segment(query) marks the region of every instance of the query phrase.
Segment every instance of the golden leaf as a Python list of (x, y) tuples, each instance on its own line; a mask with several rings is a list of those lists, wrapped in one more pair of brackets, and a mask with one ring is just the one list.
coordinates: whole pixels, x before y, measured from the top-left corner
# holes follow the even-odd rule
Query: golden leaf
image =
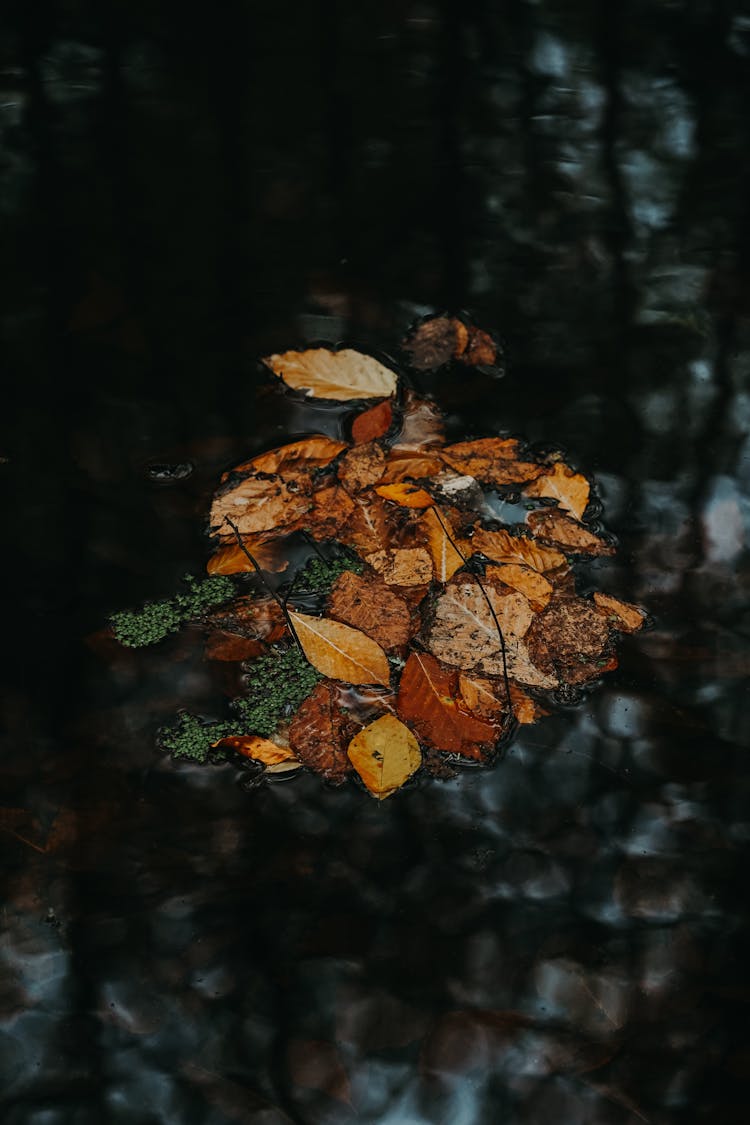
[(391, 484), (408, 479), (416, 480), (433, 477), (443, 469), (442, 461), (436, 456), (428, 454), (422, 455), (417, 454), (396, 456), (392, 454), (387, 461), (382, 479), (384, 483)]
[(633, 633), (637, 631), (643, 626), (645, 619), (645, 614), (639, 607), (622, 601), (612, 596), (596, 592), (593, 595), (595, 603), (600, 610), (604, 611), (605, 615), (615, 629), (622, 632)]
[(324, 347), (302, 351), (290, 351), (265, 357), (263, 362), (292, 389), (304, 390), (312, 397), (343, 401), (352, 399), (387, 398), (396, 393), (397, 375), (373, 358), (351, 349), (344, 349), (335, 352)]
[(493, 681), (486, 678), (473, 676), (460, 672), (458, 682), (460, 700), (468, 711), (489, 719), (498, 719), (507, 711), (508, 705), (505, 688), (503, 681)]
[(542, 608), (548, 604), (553, 592), (553, 587), (545, 577), (532, 568), (518, 564), (511, 563), (501, 565), (489, 566), (486, 571), (486, 579), (492, 582), (498, 581), (509, 587), (518, 591), (525, 595), (529, 601)]
[(377, 643), (360, 631), (328, 618), (319, 618), (291, 611), (289, 615), (306, 657), (317, 670), (327, 677), (355, 684), (379, 683), (385, 686), (390, 685), (390, 668), (384, 651)]
[(550, 548), (541, 547), (531, 539), (525, 536), (514, 536), (504, 529), (489, 531), (479, 527), (467, 544), (471, 554), (479, 552), (489, 559), (499, 563), (518, 563), (531, 567), (540, 573), (560, 567), (566, 563), (566, 558), (561, 552)]
[(235, 524), (241, 535), (250, 535), (278, 528), (282, 529), (295, 523), (311, 506), (311, 498), (290, 487), (285, 480), (278, 477), (261, 478), (251, 475), (235, 484), (228, 484), (215, 495), (210, 512), (209, 520), (212, 533), (224, 540), (233, 540), (235, 536), (227, 518)]
[(425, 539), (427, 549), (432, 559), (436, 579), (441, 582), (447, 582), (465, 563), (465, 559), (452, 541), (452, 537), (446, 529), (450, 529), (450, 525), (444, 513), (439, 513), (433, 508), (427, 510), (420, 519), (418, 525)]
[(415, 485), (405, 482), (399, 483), (382, 485), (376, 488), (375, 492), (383, 498), (409, 508), (431, 508), (435, 502), (429, 493)]
[(582, 517), (588, 504), (590, 493), (589, 481), (582, 475), (577, 473), (561, 462), (557, 462), (541, 476), (524, 487), (526, 495), (537, 497), (545, 497), (557, 500), (560, 508), (571, 513), (579, 521)]
[(245, 473), (249, 472), (281, 475), (288, 481), (302, 475), (310, 476), (313, 472), (326, 466), (347, 448), (346, 443), (323, 435), (313, 435), (307, 438), (261, 453), (233, 468), (230, 472), (223, 475), (222, 481), (226, 480), (232, 473)]
[(387, 714), (367, 725), (350, 741), (347, 752), (349, 759), (370, 793), (379, 800), (384, 799), (396, 791), (414, 774), (421, 764), (421, 752), (416, 739), (410, 730), (393, 715)]
[(242, 736), (227, 736), (212, 744), (214, 748), (234, 750), (242, 756), (262, 763), (268, 766), (273, 766), (282, 763), (293, 763), (298, 760), (289, 747), (282, 746), (266, 738), (254, 735), (244, 735)]
[[(220, 548), (208, 561), (206, 567), (207, 573), (214, 575), (230, 575), (240, 573), (252, 572), (254, 568), (246, 554), (236, 541)], [(263, 570), (275, 573), (283, 573), (287, 568), (290, 562), (279, 555), (279, 539), (267, 541), (264, 537), (249, 537), (242, 538), (245, 548)]]

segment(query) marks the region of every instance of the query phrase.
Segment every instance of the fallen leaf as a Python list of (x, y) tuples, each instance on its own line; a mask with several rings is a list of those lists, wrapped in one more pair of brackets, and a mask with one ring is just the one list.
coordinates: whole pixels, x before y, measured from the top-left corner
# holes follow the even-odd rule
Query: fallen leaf
[(277, 602), (269, 597), (241, 597), (235, 599), (219, 611), (209, 615), (206, 620), (206, 625), (211, 629), (220, 630), (257, 641), (265, 642), (264, 648), (281, 639), (287, 634), (287, 623)]
[(339, 533), (355, 511), (355, 505), (348, 493), (341, 485), (332, 485), (315, 492), (312, 497), (312, 506), (294, 525), (293, 530), (303, 530), (317, 540), (333, 539), (338, 537)]
[(440, 582), (447, 582), (465, 563), (465, 559), (455, 544), (451, 526), (446, 515), (434, 508), (426, 510), (417, 525), (425, 541), (426, 546), (433, 563), (435, 578)]
[(443, 461), (460, 474), (471, 476), (485, 483), (498, 487), (532, 481), (545, 471), (543, 466), (518, 460), (521, 450), (520, 442), (512, 438), (487, 438), (469, 442), (458, 443), (447, 447), (440, 451)]
[(264, 358), (263, 362), (292, 389), (304, 390), (312, 397), (343, 401), (353, 399), (388, 398), (396, 392), (397, 375), (373, 358), (352, 349), (343, 349), (335, 352), (324, 347), (302, 351), (289, 351)]
[[(260, 534), (259, 536), (243, 536), (244, 546), (262, 570), (274, 573), (283, 573), (288, 567), (289, 561), (281, 556), (279, 539), (268, 539)], [(218, 549), (216, 553), (208, 560), (206, 567), (208, 573), (214, 575), (230, 575), (239, 573), (252, 572), (254, 568), (246, 553), (235, 540)]]
[(214, 497), (209, 517), (211, 533), (226, 541), (235, 540), (235, 534), (227, 519), (231, 520), (243, 536), (271, 530), (288, 528), (296, 523), (312, 505), (310, 497), (292, 487), (284, 480), (278, 477), (261, 478), (251, 475), (236, 481), (231, 477)]
[(370, 408), (357, 416), (352, 423), (352, 439), (355, 444), (367, 443), (384, 435), (392, 425), (393, 417), (393, 409), (390, 401), (387, 400)]
[(553, 592), (553, 587), (547, 579), (532, 568), (518, 564), (511, 563), (499, 565), (488, 566), (485, 573), (485, 580), (493, 584), (499, 582), (524, 594), (535, 607), (544, 608), (549, 602)]
[(386, 651), (400, 648), (407, 644), (412, 634), (411, 616), (407, 604), (374, 575), (361, 576), (347, 570), (338, 578), (331, 591), (327, 608), (328, 615), (368, 635)]
[(288, 734), (290, 746), (297, 757), (305, 766), (329, 780), (340, 784), (352, 768), (345, 749), (358, 725), (342, 707), (339, 685), (324, 680), (319, 683), (298, 709), (292, 720)]
[(246, 637), (223, 630), (212, 630), (207, 636), (204, 651), (204, 659), (209, 660), (227, 662), (238, 662), (255, 658), (264, 654), (267, 650), (267, 645), (263, 642)]
[(568, 553), (580, 553), (601, 556), (615, 555), (615, 547), (557, 509), (546, 508), (529, 513), (527, 523), (534, 533), (541, 541), (563, 547)]
[(526, 495), (534, 497), (545, 497), (557, 500), (560, 508), (571, 513), (577, 519), (581, 519), (589, 502), (590, 488), (588, 480), (581, 474), (576, 473), (562, 462), (557, 462), (524, 488)]
[(381, 800), (393, 794), (418, 770), (421, 764), (421, 752), (416, 739), (410, 730), (392, 714), (386, 714), (366, 726), (349, 743), (347, 754), (354, 768), (371, 794)]
[(254, 735), (246, 735), (242, 736), (228, 736), (212, 744), (214, 748), (234, 751), (242, 756), (269, 766), (276, 765), (283, 762), (293, 762), (297, 761), (296, 757), (289, 747), (282, 746), (266, 738)]
[(346, 453), (339, 464), (337, 472), (338, 477), (345, 489), (351, 493), (357, 493), (377, 483), (382, 477), (385, 469), (386, 457), (381, 447), (374, 441), (369, 443), (357, 445)]
[(422, 455), (411, 455), (407, 454), (395, 455), (391, 454), (387, 461), (382, 479), (383, 483), (391, 484), (400, 482), (408, 479), (417, 480), (425, 478), (431, 478), (442, 470), (443, 466), (442, 461), (436, 456), (428, 454)]
[(468, 332), (468, 342), (459, 357), (462, 362), (473, 365), (494, 366), (497, 360), (497, 349), (494, 341), (488, 333), (474, 326), (470, 326)]
[(539, 546), (535, 541), (525, 536), (515, 536), (503, 529), (491, 531), (479, 527), (467, 543), (468, 553), (480, 553), (489, 559), (499, 563), (518, 563), (531, 567), (541, 573), (563, 566), (567, 561), (564, 555), (559, 551)]
[(431, 400), (419, 398), (410, 389), (405, 396), (400, 431), (397, 439), (391, 447), (396, 451), (407, 451), (422, 450), (443, 442), (445, 432), (443, 415)]
[(438, 368), (463, 354), (467, 346), (469, 338), (469, 331), (462, 321), (453, 317), (437, 316), (424, 320), (416, 326), (402, 344), (403, 349), (410, 355), (410, 365), (417, 370), (423, 371)]
[(511, 682), (510, 687), (511, 703), (516, 721), (522, 725), (529, 725), (535, 723), (539, 718), (549, 714), (538, 703), (515, 684)]
[(385, 499), (408, 508), (428, 508), (433, 506), (435, 502), (429, 493), (415, 485), (407, 482), (382, 485), (375, 489), (376, 493)]
[(354, 500), (351, 515), (338, 535), (341, 542), (354, 548), (360, 556), (364, 557), (386, 545), (390, 545), (396, 541), (398, 530), (395, 518), (395, 510), (382, 499), (374, 494), (359, 495)]
[(458, 673), (441, 667), (437, 660), (427, 653), (413, 652), (405, 665), (400, 682), (396, 705), (399, 716), (414, 728), (422, 741), (441, 751), (457, 753), (475, 760), (485, 760), (491, 753), (499, 737), (499, 725), (460, 710), (456, 701)]
[(468, 711), (487, 719), (498, 721), (507, 713), (508, 707), (507, 691), (504, 679), (492, 679), (474, 676), (461, 672), (458, 677), (458, 686), (460, 701)]
[(324, 676), (354, 684), (364, 684), (379, 683), (389, 687), (390, 681), (390, 668), (385, 654), (378, 644), (361, 631), (327, 618), (318, 618), (290, 610), (289, 616), (305, 655), (312, 665)]
[(304, 476), (309, 478), (314, 473), (330, 464), (347, 446), (345, 442), (333, 439), (324, 435), (313, 435), (307, 438), (262, 453), (237, 466), (222, 477), (222, 482), (235, 473), (269, 474), (282, 476), (287, 482)]
[(433, 570), (432, 561), (428, 552), (423, 548), (406, 548), (391, 550), (381, 550), (368, 555), (365, 561), (381, 575), (386, 584), (405, 587), (426, 585), (432, 580)]
[[(567, 682), (580, 682), (577, 673), (581, 665), (587, 665), (601, 657), (609, 640), (609, 630), (605, 619), (593, 604), (581, 598), (565, 598), (555, 602), (535, 618), (529, 629), (526, 639), (530, 656), (534, 665), (544, 672), (555, 672)], [(571, 668), (576, 675), (571, 679)]]
[(635, 633), (643, 626), (646, 615), (640, 608), (632, 604), (624, 602), (612, 596), (596, 592), (593, 596), (595, 603), (604, 614), (605, 618), (616, 630), (627, 633)]

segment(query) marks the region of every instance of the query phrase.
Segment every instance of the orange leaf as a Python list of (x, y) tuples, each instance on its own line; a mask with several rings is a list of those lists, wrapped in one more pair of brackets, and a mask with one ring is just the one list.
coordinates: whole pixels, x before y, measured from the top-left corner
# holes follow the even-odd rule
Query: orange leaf
[(545, 578), (534, 569), (518, 564), (513, 563), (488, 567), (486, 573), (486, 579), (492, 582), (498, 581), (511, 588), (517, 590), (523, 594), (533, 603), (543, 608), (548, 604), (553, 592), (553, 586)]
[(387, 650), (402, 647), (407, 644), (413, 632), (410, 612), (406, 602), (384, 584), (382, 580), (374, 575), (359, 576), (347, 570), (336, 581), (329, 597), (328, 614), (334, 618), (365, 633)]
[(520, 443), (514, 438), (487, 438), (469, 442), (459, 443), (445, 448), (440, 452), (444, 462), (456, 471), (497, 487), (531, 481), (544, 472), (544, 468), (534, 463), (517, 460), (521, 450)]
[(349, 743), (347, 754), (354, 768), (371, 794), (381, 801), (399, 789), (418, 769), (422, 760), (419, 745), (411, 731), (393, 715), (386, 714), (367, 725)]
[[(208, 574), (229, 575), (254, 571), (253, 565), (236, 541), (221, 547), (208, 561), (206, 567)], [(247, 550), (263, 570), (275, 573), (283, 573), (290, 563), (279, 555), (279, 540), (258, 540), (251, 536), (242, 538)]]
[(245, 757), (262, 763), (266, 765), (275, 765), (282, 762), (297, 762), (297, 758), (288, 747), (281, 746), (268, 739), (253, 735), (246, 735), (242, 736), (228, 736), (212, 744), (214, 748), (233, 750)]
[(394, 394), (397, 384), (396, 374), (373, 358), (352, 349), (331, 350), (324, 347), (302, 351), (291, 351), (266, 357), (263, 361), (282, 381), (292, 388), (305, 391), (312, 397), (342, 401), (353, 399), (388, 398)]
[(357, 445), (346, 453), (339, 464), (337, 472), (338, 477), (345, 489), (351, 493), (357, 493), (377, 483), (383, 475), (385, 467), (385, 454), (379, 445), (373, 441), (369, 443)]
[(232, 474), (249, 472), (281, 475), (287, 480), (303, 475), (310, 476), (313, 472), (326, 466), (347, 448), (346, 443), (323, 435), (313, 435), (307, 438), (261, 453), (233, 468), (230, 472), (223, 475), (222, 482)]
[(319, 618), (291, 611), (289, 615), (306, 657), (315, 668), (325, 676), (355, 684), (379, 683), (389, 687), (390, 681), (390, 669), (386, 655), (380, 646), (361, 631), (327, 618)]
[(428, 653), (412, 652), (402, 673), (396, 707), (399, 715), (413, 726), (422, 740), (435, 748), (447, 752), (455, 752), (474, 759), (483, 760), (495, 745), (499, 732), (496, 724), (461, 711), (457, 704), (457, 673), (445, 669)]
[(432, 559), (436, 579), (441, 582), (447, 582), (465, 563), (465, 559), (452, 541), (451, 528), (446, 515), (435, 508), (429, 508), (420, 519), (418, 525), (426, 541), (426, 545)]
[(528, 524), (537, 538), (546, 543), (550, 543), (562, 547), (569, 553), (580, 553), (599, 556), (614, 555), (616, 548), (558, 509), (546, 508), (529, 513), (527, 520)]
[(336, 538), (343, 525), (349, 520), (355, 509), (354, 503), (344, 488), (339, 485), (332, 485), (317, 491), (312, 495), (312, 508), (302, 516), (290, 530), (303, 529), (318, 540)]
[(387, 461), (382, 479), (384, 483), (392, 484), (408, 479), (416, 480), (433, 477), (443, 469), (442, 461), (435, 455), (406, 455), (396, 456), (392, 454)]
[(209, 518), (212, 534), (218, 535), (223, 540), (235, 540), (234, 532), (227, 519), (233, 522), (241, 535), (250, 535), (274, 529), (287, 529), (299, 519), (311, 506), (311, 499), (279, 477), (259, 477), (251, 475), (235, 483), (231, 478), (214, 496)]
[(426, 585), (432, 580), (433, 570), (432, 561), (427, 551), (422, 548), (406, 548), (393, 550), (381, 550), (366, 556), (367, 563), (381, 575), (386, 584), (405, 587)]
[(395, 540), (397, 533), (395, 518), (395, 509), (391, 508), (383, 499), (373, 494), (357, 495), (352, 506), (352, 513), (344, 526), (336, 536), (340, 541), (352, 547), (363, 557), (382, 548), (384, 544), (389, 545)]
[(639, 607), (622, 601), (612, 596), (597, 592), (593, 594), (595, 604), (605, 613), (606, 618), (617, 630), (628, 633), (633, 633), (637, 631), (643, 626), (645, 619), (645, 614)]
[(577, 473), (561, 462), (557, 462), (541, 476), (523, 489), (528, 496), (545, 497), (557, 500), (560, 508), (571, 513), (577, 519), (581, 519), (589, 501), (590, 487), (588, 480), (582, 475)]
[(403, 483), (381, 485), (375, 489), (376, 493), (386, 499), (408, 508), (428, 508), (434, 506), (435, 502), (429, 493), (415, 485), (403, 481)]
[(392, 425), (393, 413), (391, 402), (387, 400), (357, 415), (352, 425), (352, 439), (355, 444), (367, 443), (384, 435)]
[(558, 568), (566, 563), (566, 557), (557, 550), (541, 547), (531, 539), (525, 536), (514, 536), (504, 529), (489, 531), (479, 527), (468, 542), (472, 554), (478, 552), (499, 563), (519, 563), (541, 572)]
[(460, 703), (464, 705), (465, 709), (484, 718), (498, 720), (507, 710), (506, 690), (504, 682), (500, 680), (495, 681), (485, 678), (473, 676), (459, 672), (458, 685), (460, 696)]
[(548, 714), (539, 704), (515, 684), (511, 682), (510, 687), (511, 703), (516, 720), (521, 725), (527, 725), (535, 723), (539, 718)]

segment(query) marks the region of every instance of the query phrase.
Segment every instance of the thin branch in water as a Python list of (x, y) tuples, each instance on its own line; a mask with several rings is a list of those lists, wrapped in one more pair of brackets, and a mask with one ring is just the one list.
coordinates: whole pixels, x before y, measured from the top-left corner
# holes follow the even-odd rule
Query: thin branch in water
[(229, 517), (225, 515), (225, 521), (232, 529), (239, 547), (248, 559), (258, 575), (263, 585), (272, 598), (276, 601), (285, 619), (293, 639), (304, 656), (304, 651), (298, 637), (285, 602), (272, 588), (268, 582), (262, 569), (247, 548), (236, 525)]

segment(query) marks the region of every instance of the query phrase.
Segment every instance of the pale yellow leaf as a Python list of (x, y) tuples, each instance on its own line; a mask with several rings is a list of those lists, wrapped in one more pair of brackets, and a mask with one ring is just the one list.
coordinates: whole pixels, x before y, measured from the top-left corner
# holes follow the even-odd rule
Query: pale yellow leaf
[(390, 683), (390, 669), (385, 652), (376, 642), (359, 630), (327, 618), (310, 616), (302, 613), (290, 612), (290, 618), (300, 643), (308, 660), (324, 676), (354, 684), (379, 683), (387, 687)]
[(450, 525), (444, 513), (437, 513), (435, 509), (428, 509), (420, 519), (418, 524), (424, 536), (426, 543), (426, 547), (432, 559), (436, 579), (441, 582), (446, 582), (465, 564), (465, 559), (452, 541), (453, 537), (450, 533)]
[(571, 513), (579, 521), (582, 517), (589, 501), (590, 487), (588, 480), (581, 474), (576, 473), (563, 463), (559, 461), (543, 475), (525, 486), (524, 490), (527, 495), (534, 497), (544, 497), (557, 500), (560, 508)]
[(387, 713), (361, 730), (350, 742), (347, 751), (349, 759), (370, 793), (379, 800), (385, 799), (397, 790), (414, 774), (421, 764), (421, 754), (418, 742), (410, 730), (393, 715)]
[(372, 357), (351, 349), (335, 351), (325, 348), (317, 348), (303, 351), (291, 351), (266, 357), (263, 362), (292, 389), (304, 390), (312, 397), (344, 401), (352, 399), (387, 398), (395, 393), (397, 382), (396, 374)]

